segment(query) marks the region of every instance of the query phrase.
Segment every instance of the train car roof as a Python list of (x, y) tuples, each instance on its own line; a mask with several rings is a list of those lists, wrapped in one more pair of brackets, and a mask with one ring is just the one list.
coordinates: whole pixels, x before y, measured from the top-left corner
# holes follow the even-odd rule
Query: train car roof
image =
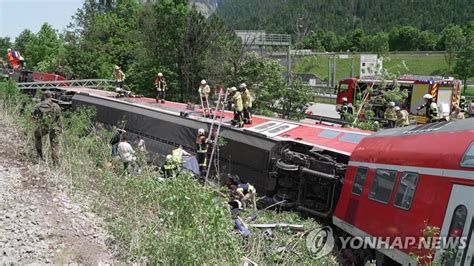
[(474, 179), (474, 164), (468, 167), (462, 164), (463, 160), (471, 158), (474, 151), (474, 119), (470, 118), (459, 121), (432, 123), (388, 130), (383, 130), (363, 139), (359, 145), (352, 153), (350, 165), (366, 166), (370, 165), (376, 168), (383, 168), (388, 165), (393, 166), (399, 166), (407, 171), (411, 170), (442, 169), (460, 170), (459, 173), (464, 176)]
[[(262, 135), (268, 138), (280, 141), (292, 141), (347, 155), (350, 155), (362, 139), (372, 134), (374, 132), (355, 129), (293, 121), (256, 115), (253, 115), (253, 124), (247, 125), (243, 128), (234, 128), (235, 130), (247, 132), (250, 134), (257, 134)], [(212, 119), (203, 117), (201, 111), (198, 109), (194, 111), (187, 110), (187, 104), (166, 101), (165, 103), (156, 103), (156, 99), (143, 97), (131, 98), (115, 98), (116, 93), (114, 92), (85, 88), (73, 88), (61, 87), (62, 90), (72, 91), (76, 93), (87, 94), (96, 97), (106, 98), (112, 101), (120, 101), (140, 106), (161, 112), (171, 113), (178, 116), (185, 112), (188, 114), (187, 118), (207, 123), (211, 123)], [(227, 111), (224, 113), (223, 126), (231, 128), (229, 123), (233, 116), (233, 112)]]

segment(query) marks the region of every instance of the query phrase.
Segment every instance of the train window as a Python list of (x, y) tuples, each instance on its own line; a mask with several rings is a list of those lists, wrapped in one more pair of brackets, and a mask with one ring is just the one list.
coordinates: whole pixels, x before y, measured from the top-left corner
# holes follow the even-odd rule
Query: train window
[(352, 189), (352, 193), (357, 195), (361, 195), (365, 182), (367, 176), (368, 170), (368, 168), (363, 167), (359, 167), (355, 176), (354, 183)]
[(349, 142), (357, 144), (366, 136), (362, 134), (350, 133), (344, 133), (339, 139), (339, 140), (347, 142)]
[(472, 142), (466, 151), (462, 158), (461, 162), (461, 166), (464, 167), (474, 167), (474, 142)]
[(390, 170), (381, 169), (377, 169), (372, 184), (371, 189), (369, 193), (369, 199), (375, 200), (384, 203), (388, 203), (390, 199), (394, 185), (395, 181), (396, 171)]
[(403, 174), (400, 179), (400, 183), (399, 183), (395, 197), (394, 206), (407, 210), (410, 209), (417, 184), (418, 178), (418, 174), (414, 173), (403, 173)]
[(329, 138), (333, 138), (337, 137), (340, 133), (340, 132), (332, 130), (325, 130), (321, 131), (318, 135), (320, 137)]

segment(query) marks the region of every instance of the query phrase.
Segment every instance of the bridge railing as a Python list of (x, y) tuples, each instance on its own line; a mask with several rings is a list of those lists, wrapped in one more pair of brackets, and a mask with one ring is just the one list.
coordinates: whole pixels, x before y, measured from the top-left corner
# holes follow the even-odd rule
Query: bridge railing
[(61, 87), (79, 87), (99, 89), (112, 89), (116, 87), (115, 81), (106, 79), (85, 79), (81, 80), (71, 80), (49, 81), (27, 82), (17, 83), (17, 88), (26, 90), (30, 89), (32, 90), (41, 89), (53, 89)]

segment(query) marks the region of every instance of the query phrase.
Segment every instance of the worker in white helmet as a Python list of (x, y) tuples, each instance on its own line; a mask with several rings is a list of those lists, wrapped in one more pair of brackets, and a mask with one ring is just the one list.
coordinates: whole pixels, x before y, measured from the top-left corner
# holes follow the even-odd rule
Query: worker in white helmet
[(114, 68), (113, 74), (116, 85), (116, 88), (120, 88), (121, 89), (123, 88), (123, 84), (125, 79), (125, 75), (124, 73), (118, 65), (115, 65)]
[(166, 157), (165, 163), (162, 165), (161, 170), (163, 174), (164, 178), (169, 178), (176, 177), (178, 173), (179, 169), (178, 165), (177, 164), (173, 159), (173, 156), (170, 154), (169, 153)]
[(201, 101), (201, 106), (203, 110), (204, 115), (206, 116), (210, 116), (209, 104), (208, 99), (209, 101), (209, 95), (211, 91), (210, 87), (207, 83), (205, 79), (201, 80), (200, 85), (198, 89), (199, 94)]
[(14, 55), (14, 51), (11, 50), (13, 49), (8, 48), (7, 51), (7, 56), (6, 56), (12, 67), (14, 69), (18, 68), (18, 61), (15, 57)]
[(438, 110), (437, 104), (433, 101), (433, 96), (430, 94), (426, 94), (423, 96), (425, 103), (425, 104), (417, 108), (417, 110), (422, 110), (424, 107), (426, 110), (426, 114), (425, 114), (428, 123), (435, 122), (439, 121)]
[(252, 116), (251, 112), (252, 106), (252, 100), (250, 92), (247, 87), (248, 86), (244, 83), (243, 83), (239, 85), (239, 87), (242, 99), (243, 107), (243, 119), (245, 124), (252, 124)]
[(343, 97), (342, 99), (342, 103), (341, 107), (339, 111), (340, 115), (340, 119), (342, 120), (346, 120), (347, 119), (347, 115), (349, 112), (349, 110), (348, 101), (346, 97)]
[(197, 160), (199, 165), (200, 173), (201, 171), (201, 176), (204, 176), (206, 172), (207, 168), (207, 155), (208, 147), (205, 134), (205, 130), (202, 128), (200, 128), (197, 135), (196, 140), (196, 148)]
[(243, 127), (244, 125), (243, 116), (242, 111), (243, 113), (243, 105), (241, 93), (239, 91), (238, 92), (236, 87), (232, 87), (229, 89), (230, 97), (231, 95), (231, 100), (234, 106), (233, 108), (234, 114), (234, 119), (231, 121), (232, 125), (235, 125), (239, 127)]
[(160, 72), (155, 79), (155, 85), (157, 93), (156, 100), (157, 103), (164, 103), (165, 101), (166, 94), (167, 88), (167, 83), (165, 78), (161, 72)]
[(396, 127), (401, 127), (408, 126), (409, 124), (409, 115), (408, 111), (404, 110), (397, 106), (393, 107), (393, 109), (394, 113), (395, 112), (397, 120), (396, 121)]
[(384, 119), (387, 120), (388, 125), (386, 126), (389, 128), (394, 128), (397, 120), (397, 116), (394, 110), (394, 107), (396, 107), (394, 102), (389, 102), (389, 103), (384, 113)]

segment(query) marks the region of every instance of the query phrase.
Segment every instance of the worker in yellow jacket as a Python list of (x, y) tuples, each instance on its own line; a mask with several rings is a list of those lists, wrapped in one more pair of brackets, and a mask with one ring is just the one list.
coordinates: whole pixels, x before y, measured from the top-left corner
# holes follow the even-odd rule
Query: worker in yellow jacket
[(236, 87), (233, 87), (229, 89), (229, 91), (231, 96), (231, 100), (234, 106), (233, 108), (234, 114), (234, 119), (230, 122), (232, 122), (232, 125), (236, 125), (240, 127), (243, 127), (244, 125), (242, 111), (243, 113), (243, 107), (242, 96), (240, 92), (238, 92)]
[(243, 120), (245, 124), (252, 124), (252, 116), (251, 112), (252, 104), (252, 100), (250, 92), (248, 89), (246, 84), (244, 83), (243, 83), (238, 87), (240, 88), (243, 106)]

